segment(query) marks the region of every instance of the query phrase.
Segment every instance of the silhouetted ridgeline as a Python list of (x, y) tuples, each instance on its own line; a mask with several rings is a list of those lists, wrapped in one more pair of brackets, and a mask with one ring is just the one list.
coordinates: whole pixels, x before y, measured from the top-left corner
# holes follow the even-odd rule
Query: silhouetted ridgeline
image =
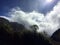
[(59, 29), (55, 32), (54, 33), (51, 37), (52, 39), (58, 42), (60, 42), (60, 29)]
[(51, 37), (52, 41), (54, 44), (55, 45), (60, 45), (60, 29), (59, 29), (55, 32), (54, 33)]
[(9, 22), (9, 21), (5, 19), (0, 17), (0, 45), (52, 45), (50, 42), (50, 40), (46, 38), (41, 34), (36, 32), (35, 33), (26, 29), (22, 24), (19, 24), (15, 22)]

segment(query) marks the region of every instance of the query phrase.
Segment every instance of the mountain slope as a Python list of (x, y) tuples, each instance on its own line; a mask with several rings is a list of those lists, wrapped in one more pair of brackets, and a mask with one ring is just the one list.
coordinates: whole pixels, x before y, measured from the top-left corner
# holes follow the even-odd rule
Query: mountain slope
[(54, 33), (51, 37), (52, 41), (54, 45), (60, 45), (60, 29), (59, 29), (55, 32)]
[(17, 32), (22, 31), (26, 29), (22, 24), (18, 24), (17, 22), (10, 22), (10, 24), (13, 29), (13, 30)]
[(59, 29), (55, 32), (54, 33), (51, 37), (52, 39), (58, 42), (60, 42), (60, 29)]
[[(42, 35), (42, 34), (35, 32), (30, 31), (26, 29), (25, 28), (22, 24), (19, 24), (15, 22), (10, 22), (7, 20), (3, 18), (0, 18), (0, 45), (52, 45), (49, 40)], [(21, 30), (23, 31), (18, 31)]]

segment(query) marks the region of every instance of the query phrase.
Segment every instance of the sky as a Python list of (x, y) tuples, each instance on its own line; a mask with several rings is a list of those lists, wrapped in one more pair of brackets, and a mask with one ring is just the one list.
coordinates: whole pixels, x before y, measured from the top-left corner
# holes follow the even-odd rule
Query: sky
[(12, 22), (17, 22), (24, 25), (27, 29), (31, 29), (30, 25), (31, 26), (32, 25), (36, 25), (40, 28), (36, 31), (39, 32), (45, 32), (50, 36), (58, 29), (60, 28), (60, 0), (54, 0), (50, 1), (48, 0), (49, 1), (45, 0), (0, 0), (0, 17), (6, 18), (7, 19)]
[[(45, 0), (0, 0), (0, 15), (6, 15), (5, 13), (9, 12), (11, 8), (12, 9), (13, 8), (19, 7), (22, 10), (26, 12), (30, 12), (34, 10), (35, 10), (41, 13), (43, 13), (45, 14), (51, 10), (52, 10), (52, 9), (57, 3), (59, 0), (53, 0), (53, 3), (52, 2), (48, 4), (46, 4)], [(45, 4), (46, 4), (46, 5)]]

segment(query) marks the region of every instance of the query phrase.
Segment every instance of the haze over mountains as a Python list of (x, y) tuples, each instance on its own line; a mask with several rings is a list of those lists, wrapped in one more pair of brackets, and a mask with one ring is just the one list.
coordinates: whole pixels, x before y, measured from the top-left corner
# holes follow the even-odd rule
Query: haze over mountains
[(45, 36), (41, 33), (36, 32), (36, 26), (35, 28), (36, 25), (30, 27), (34, 28), (32, 30), (34, 31), (31, 31), (25, 28), (24, 25), (20, 24), (16, 22), (10, 22), (6, 19), (0, 17), (0, 45), (60, 45), (59, 41), (60, 43), (60, 36), (59, 38), (60, 34), (60, 30), (57, 30), (51, 37), (51, 38), (46, 37), (46, 34)]
[(50, 41), (41, 34), (34, 31), (35, 32), (27, 30), (22, 24), (19, 24), (15, 22), (10, 22), (7, 20), (3, 18), (0, 18), (0, 45), (38, 45), (36, 44), (41, 45), (51, 45)]

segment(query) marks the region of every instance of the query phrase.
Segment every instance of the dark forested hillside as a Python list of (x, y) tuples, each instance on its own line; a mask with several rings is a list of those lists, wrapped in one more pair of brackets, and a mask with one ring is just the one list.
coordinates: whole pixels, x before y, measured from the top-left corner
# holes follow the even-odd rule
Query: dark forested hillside
[(30, 31), (25, 28), (24, 25), (16, 23), (17, 22), (10, 22), (7, 20), (3, 18), (0, 18), (0, 45), (52, 45), (50, 41), (50, 39), (46, 38), (41, 34), (36, 32)]

